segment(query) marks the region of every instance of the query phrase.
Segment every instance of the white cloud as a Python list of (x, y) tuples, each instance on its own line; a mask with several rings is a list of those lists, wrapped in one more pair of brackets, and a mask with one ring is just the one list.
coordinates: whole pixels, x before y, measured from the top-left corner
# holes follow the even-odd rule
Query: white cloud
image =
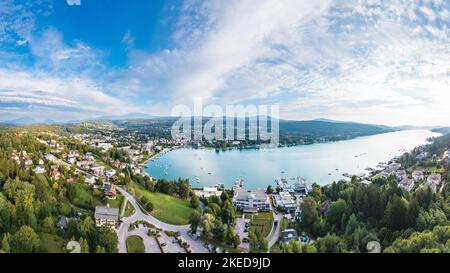
[(81, 4), (81, 0), (66, 0), (67, 4), (70, 6), (75, 6), (73, 5), (80, 6)]

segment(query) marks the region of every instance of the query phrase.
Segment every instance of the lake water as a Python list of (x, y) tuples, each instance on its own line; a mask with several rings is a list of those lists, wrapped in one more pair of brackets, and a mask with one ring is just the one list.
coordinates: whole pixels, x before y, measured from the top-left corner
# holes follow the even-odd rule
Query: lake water
[(275, 149), (247, 150), (234, 150), (217, 152), (211, 149), (181, 149), (172, 151), (160, 156), (153, 162), (149, 162), (147, 173), (157, 178), (178, 179), (179, 177), (189, 178), (193, 187), (213, 186), (221, 182), (227, 187), (232, 187), (236, 179), (243, 177), (245, 188), (266, 188), (269, 184), (274, 185), (274, 180), (285, 176), (288, 180), (292, 177), (303, 177), (308, 182), (316, 182), (322, 185), (345, 178), (341, 174), (348, 173), (355, 174), (366, 173), (365, 168), (374, 167), (380, 162), (386, 162), (405, 151), (409, 151), (416, 147), (427, 143), (427, 138), (440, 135), (426, 130), (409, 130), (357, 138), (351, 140)]

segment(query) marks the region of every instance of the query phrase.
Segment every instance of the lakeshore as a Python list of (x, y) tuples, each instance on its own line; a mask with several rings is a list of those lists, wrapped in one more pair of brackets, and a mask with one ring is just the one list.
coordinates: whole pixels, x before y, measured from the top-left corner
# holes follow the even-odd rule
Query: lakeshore
[(303, 178), (309, 183), (315, 182), (321, 185), (325, 185), (346, 178), (343, 174), (351, 175), (368, 174), (370, 168), (375, 168), (379, 163), (388, 161), (416, 147), (427, 143), (428, 138), (441, 135), (427, 130), (408, 130), (357, 138), (350, 140), (291, 147), (270, 149), (260, 149), (230, 150), (217, 152), (213, 149), (192, 149), (182, 148), (159, 154), (150, 161), (145, 171), (150, 175), (156, 178), (177, 179), (181, 177), (190, 179), (192, 187), (214, 186), (218, 184), (223, 184), (228, 188), (232, 187), (236, 179), (242, 178), (246, 188), (264, 188), (268, 185), (275, 185), (274, 180), (283, 177), (289, 180), (299, 177)]

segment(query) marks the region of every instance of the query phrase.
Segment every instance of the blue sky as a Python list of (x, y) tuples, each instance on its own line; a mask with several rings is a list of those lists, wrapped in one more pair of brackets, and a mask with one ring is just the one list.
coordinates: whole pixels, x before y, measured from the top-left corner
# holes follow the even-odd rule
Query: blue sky
[(201, 97), (207, 104), (279, 104), (281, 118), (298, 119), (324, 118), (384, 124), (450, 125), (450, 2), (443, 0), (393, 0), (389, 1), (355, 0), (329, 0), (313, 1), (291, 0), (204, 0), (154, 0), (150, 1), (136, 0), (38, 0), (34, 1), (0, 0), (0, 121), (26, 117), (62, 121), (106, 115), (136, 112), (158, 115), (169, 115), (173, 106), (180, 104), (192, 105), (194, 97)]

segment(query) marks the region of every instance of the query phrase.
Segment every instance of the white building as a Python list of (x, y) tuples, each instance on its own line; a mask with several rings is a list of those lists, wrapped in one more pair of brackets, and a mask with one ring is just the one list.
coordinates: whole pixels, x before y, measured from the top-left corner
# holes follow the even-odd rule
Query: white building
[(215, 196), (220, 197), (222, 193), (223, 192), (219, 190), (215, 187), (205, 187), (201, 190), (196, 190), (194, 191), (197, 196), (205, 198), (210, 198), (208, 197)]
[(34, 170), (35, 173), (40, 174), (45, 173), (45, 167), (42, 165), (38, 165)]
[(273, 196), (274, 204), (278, 207), (283, 207), (286, 211), (291, 212), (295, 211), (296, 209), (296, 203), (294, 198), (290, 193), (286, 192), (281, 192), (278, 194), (274, 194)]
[(95, 210), (95, 219), (96, 225), (97, 227), (104, 226), (108, 226), (112, 228), (116, 228), (118, 224), (119, 218), (119, 209), (115, 208), (97, 206)]
[(270, 211), (270, 200), (268, 196), (264, 191), (259, 189), (257, 190), (248, 190), (240, 187), (236, 187), (234, 195), (233, 202), (237, 208), (246, 212)]
[(409, 177), (405, 177), (399, 182), (398, 186), (402, 189), (408, 192), (412, 190), (414, 186), (414, 180), (412, 179), (407, 178)]
[(422, 171), (415, 171), (412, 173), (412, 177), (415, 182), (416, 182), (420, 181), (424, 179), (424, 175)]
[(440, 174), (434, 173), (430, 175), (429, 175), (427, 179), (427, 183), (426, 181), (425, 186), (426, 187), (430, 188), (432, 192), (436, 192), (437, 188), (441, 183), (442, 179)]
[(95, 177), (89, 174), (88, 173), (85, 177), (85, 183), (93, 185), (93, 183), (94, 185), (96, 181)]

